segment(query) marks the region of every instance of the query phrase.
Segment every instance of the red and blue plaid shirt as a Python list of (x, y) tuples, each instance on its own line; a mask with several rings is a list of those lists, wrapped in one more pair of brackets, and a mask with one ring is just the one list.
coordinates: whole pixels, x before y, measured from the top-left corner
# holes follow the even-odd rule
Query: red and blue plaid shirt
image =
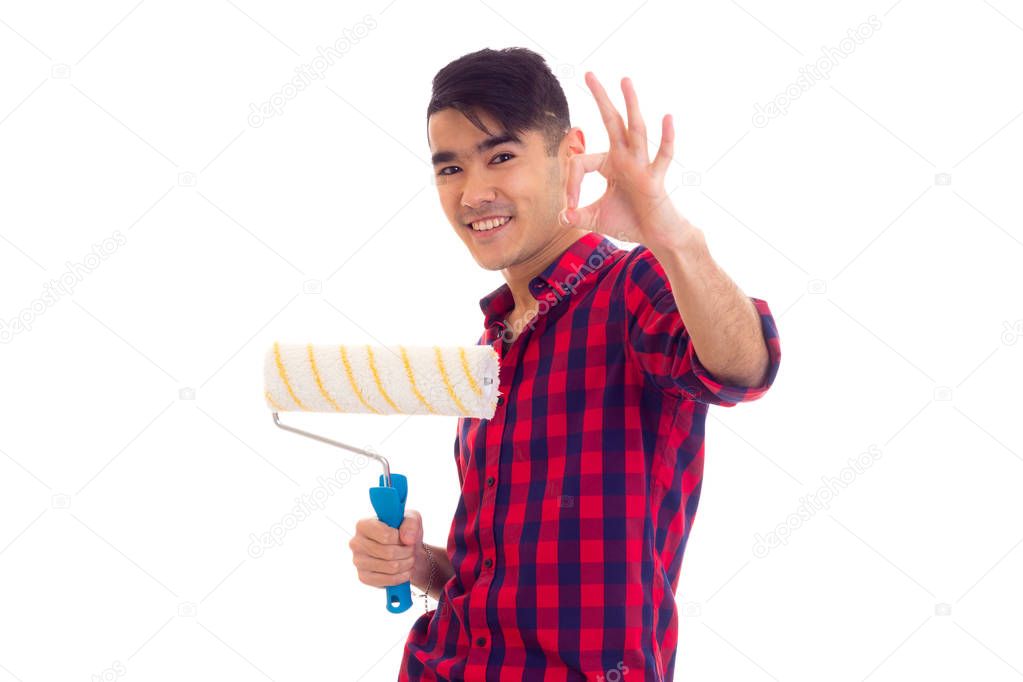
[(700, 364), (678, 311), (665, 272), (646, 247), (622, 250), (599, 233), (584, 234), (528, 285), (539, 305), (537, 317), (506, 347), (503, 321), (515, 305), (507, 283), (480, 300), (487, 328), (478, 343), (492, 344), (501, 358), (499, 404), (492, 419), (460, 418), (454, 447), (461, 492), (446, 546), (455, 572), (443, 588), (436, 608), (417, 619), (406, 642), (399, 680), (672, 680), (679, 621), (675, 597), (684, 550), (699, 502), (703, 469), (705, 417), (710, 404), (729, 406), (761, 397), (775, 380), (781, 358), (776, 325), (765, 301), (754, 298), (771, 362), (764, 385), (750, 388), (721, 384)]

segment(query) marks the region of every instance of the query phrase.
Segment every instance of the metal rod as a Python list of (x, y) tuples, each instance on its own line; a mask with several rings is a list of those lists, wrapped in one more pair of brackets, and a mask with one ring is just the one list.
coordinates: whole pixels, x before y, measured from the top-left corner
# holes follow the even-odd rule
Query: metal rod
[(282, 424), (279, 420), (278, 413), (274, 410), (273, 415), (274, 423), (281, 428), (313, 439), (328, 444), (360, 454), (375, 459), (381, 463), (383, 468), (385, 484), (386, 487), (391, 487), (390, 470), (388, 460), (383, 456), (363, 449), (326, 438), (322, 436), (299, 429), (288, 425)]

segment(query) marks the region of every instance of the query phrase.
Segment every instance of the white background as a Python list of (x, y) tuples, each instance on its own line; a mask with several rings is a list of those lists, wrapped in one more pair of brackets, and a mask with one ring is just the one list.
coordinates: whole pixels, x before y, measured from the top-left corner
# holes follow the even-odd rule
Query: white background
[[(667, 185), (679, 210), (704, 231), (715, 259), (747, 294), (768, 300), (780, 330), (783, 363), (774, 387), (759, 401), (709, 412), (703, 496), (683, 564), (677, 680), (1015, 680), (1022, 677), (1023, 449), (1018, 386), (1023, 362), (1023, 212), (1021, 208), (1023, 9), (1013, 2), (740, 3), (685, 4), (654, 0), (596, 8), (592, 3), (303, 3), (130, 1), (121, 3), (0, 3), (0, 317), (7, 326), (0, 354), (0, 680), (394, 680), (409, 627), (423, 611), (422, 599), (401, 616), (385, 612), (383, 592), (358, 583), (347, 544), (357, 519), (372, 515), (367, 493), (379, 471), (367, 466), (259, 558), (249, 555), (250, 534), (265, 533), (350, 459), (345, 453), (274, 428), (261, 394), (263, 352), (275, 337), (357, 343), (473, 344), (482, 329), (478, 300), (504, 280), (476, 266), (440, 210), (428, 160), (425, 112), (435, 71), (467, 51), (519, 45), (541, 52), (558, 75), (591, 151), (607, 149), (607, 136), (582, 74), (593, 69), (624, 115), (620, 77), (632, 76), (650, 130), (672, 112), (679, 138)], [(427, 542), (444, 545), (459, 493), (453, 454), (455, 417), (303, 417), (290, 420), (335, 438), (380, 450), (411, 480), (409, 507), (423, 512)], [(792, 97), (785, 114), (754, 125), (755, 105), (766, 105), (873, 14), (880, 28), (833, 60), (831, 75)], [(342, 36), (361, 36), (316, 80), (255, 127), (249, 114)], [(877, 456), (806, 520), (792, 514), (871, 447)], [(40, 302), (47, 282), (59, 279), (107, 239), (111, 250), (50, 305)], [(791, 521), (787, 543), (757, 557), (756, 541)], [(595, 175), (584, 183), (584, 204), (604, 191)], [(9, 323), (23, 314), (32, 328), (14, 333)]]

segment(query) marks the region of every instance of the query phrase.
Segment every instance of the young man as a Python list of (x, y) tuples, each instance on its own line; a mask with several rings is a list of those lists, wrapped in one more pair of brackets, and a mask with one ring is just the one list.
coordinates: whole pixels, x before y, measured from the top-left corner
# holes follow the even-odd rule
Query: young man
[[(422, 518), (412, 510), (398, 531), (370, 518), (360, 521), (351, 546), (361, 581), (376, 587), (410, 581), (438, 600), (438, 608), (418, 618), (406, 642), (399, 680), (671, 680), (675, 669), (678, 620), (675, 597), (683, 554), (696, 511), (702, 482), (704, 423), (709, 404), (729, 406), (761, 397), (773, 382), (781, 360), (777, 331), (766, 301), (745, 296), (711, 258), (702, 233), (679, 214), (664, 192), (663, 179), (671, 160), (674, 134), (669, 116), (664, 118), (659, 153), (649, 162), (645, 129), (630, 80), (623, 79), (628, 127), (592, 73), (586, 76), (609, 133), (610, 151), (586, 155), (582, 130), (570, 126), (565, 94), (541, 57), (527, 49), (513, 48), (467, 54), (437, 72), (426, 117), (440, 203), (452, 226), (480, 267), (501, 272), (507, 282), (481, 299), (485, 330), (478, 342), (493, 345), (501, 357), (500, 401), (492, 420), (460, 418), (454, 453), (462, 492), (445, 547), (422, 545)], [(608, 191), (590, 207), (577, 207), (583, 174), (595, 169), (608, 180)], [(631, 250), (618, 249), (602, 232), (641, 245)]]

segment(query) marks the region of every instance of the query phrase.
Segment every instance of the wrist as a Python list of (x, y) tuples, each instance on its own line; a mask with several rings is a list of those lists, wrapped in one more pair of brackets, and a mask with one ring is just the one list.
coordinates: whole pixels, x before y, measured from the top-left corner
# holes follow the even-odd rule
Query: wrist
[(687, 221), (683, 221), (682, 227), (672, 231), (672, 238), (646, 245), (657, 260), (666, 266), (670, 263), (674, 265), (702, 257), (706, 251), (707, 246), (703, 232)]
[[(432, 590), (437, 584), (437, 574), (436, 559), (431, 557), (427, 551), (424, 543), (420, 543), (416, 548), (415, 553), (415, 560), (412, 575), (410, 579), (411, 583), (419, 590), (425, 593), (429, 585)], [(430, 586), (431, 570), (433, 577), (433, 585)]]

